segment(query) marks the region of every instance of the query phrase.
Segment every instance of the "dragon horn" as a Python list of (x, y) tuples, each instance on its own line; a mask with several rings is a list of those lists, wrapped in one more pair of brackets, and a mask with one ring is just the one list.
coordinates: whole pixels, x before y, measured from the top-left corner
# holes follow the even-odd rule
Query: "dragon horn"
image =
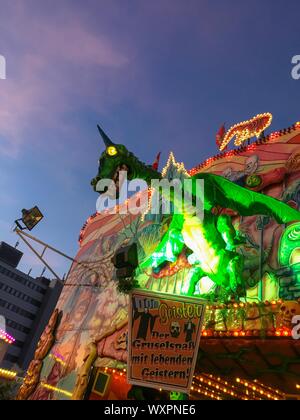
[(159, 163), (161, 152), (159, 152), (158, 155), (157, 155), (155, 160), (152, 165), (152, 169), (156, 170), (157, 172), (159, 164)]
[(114, 144), (109, 138), (106, 134), (97, 123), (97, 127), (102, 138), (106, 147), (114, 145)]

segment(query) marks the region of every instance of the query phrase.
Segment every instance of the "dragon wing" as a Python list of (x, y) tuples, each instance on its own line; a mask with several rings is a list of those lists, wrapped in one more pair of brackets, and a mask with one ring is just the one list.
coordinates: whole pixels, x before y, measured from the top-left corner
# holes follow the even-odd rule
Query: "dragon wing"
[(217, 175), (205, 173), (200, 174), (195, 176), (195, 178), (204, 179), (204, 189), (205, 201), (207, 200), (212, 206), (219, 205), (224, 208), (228, 208), (237, 211), (241, 216), (263, 215), (272, 217), (280, 224), (282, 224), (300, 220), (300, 212), (294, 209), (288, 205), (276, 199), (261, 193), (255, 192), (242, 187), (232, 182), (227, 179)]

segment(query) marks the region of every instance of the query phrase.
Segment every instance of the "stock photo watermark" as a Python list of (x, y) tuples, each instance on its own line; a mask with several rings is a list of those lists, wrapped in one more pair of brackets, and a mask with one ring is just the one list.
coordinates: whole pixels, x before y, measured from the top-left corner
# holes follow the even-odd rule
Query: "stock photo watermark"
[[(145, 213), (145, 211), (153, 215), (164, 214), (164, 215), (177, 214), (184, 214), (195, 215), (202, 220), (204, 215), (204, 181), (200, 179), (193, 180), (189, 178), (183, 180), (177, 179), (170, 180), (166, 179), (151, 179), (150, 195), (144, 192), (149, 191), (147, 182), (142, 179), (127, 180), (127, 171), (120, 171), (118, 174), (118, 185), (110, 178), (99, 180), (96, 186), (96, 190), (100, 195), (97, 200), (96, 207), (98, 213), (107, 212), (114, 214), (118, 213), (123, 214), (131, 214), (136, 215)], [(118, 203), (123, 203), (123, 205), (117, 206)]]
[(292, 338), (296, 340), (299, 340), (300, 338), (300, 315), (295, 315), (292, 319), (292, 326), (293, 324), (292, 333)]
[(4, 332), (6, 332), (6, 321), (4, 316), (0, 315), (0, 330)]
[(291, 72), (291, 75), (294, 80), (299, 80), (300, 78), (300, 55), (296, 55), (292, 57), (291, 63), (294, 65)]
[(6, 78), (6, 60), (4, 56), (2, 55), (0, 55), (0, 80), (5, 80)]

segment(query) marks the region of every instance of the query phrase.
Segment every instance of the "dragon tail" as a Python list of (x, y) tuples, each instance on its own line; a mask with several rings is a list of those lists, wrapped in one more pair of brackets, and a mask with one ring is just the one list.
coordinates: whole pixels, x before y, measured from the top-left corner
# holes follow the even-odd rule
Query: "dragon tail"
[(206, 173), (202, 173), (199, 177), (205, 180), (204, 186), (205, 194), (214, 205), (218, 204), (224, 208), (228, 208), (237, 211), (241, 216), (263, 215), (272, 217), (280, 224), (290, 223), (291, 222), (300, 221), (300, 212), (279, 200), (261, 193), (255, 192), (242, 187), (220, 176)]

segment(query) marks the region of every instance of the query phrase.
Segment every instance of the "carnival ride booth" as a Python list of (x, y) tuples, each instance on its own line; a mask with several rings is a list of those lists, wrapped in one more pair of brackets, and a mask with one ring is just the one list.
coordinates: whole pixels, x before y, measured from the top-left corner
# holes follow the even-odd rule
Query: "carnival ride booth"
[[(183, 393), (167, 390), (162, 386), (151, 388), (129, 384), (127, 380), (129, 295), (121, 292), (112, 258), (121, 246), (136, 243), (139, 263), (134, 278), (141, 290), (180, 297), (186, 295), (186, 284), (194, 267), (188, 249), (183, 245), (175, 260), (153, 267), (143, 263), (156, 252), (158, 245), (170, 227), (170, 218), (161, 214), (147, 214), (139, 215), (106, 212), (90, 216), (80, 233), (80, 247), (75, 261), (84, 261), (85, 266), (73, 263), (56, 309), (41, 339), (19, 394), (19, 399), (131, 399), (188, 398)], [(300, 349), (299, 330), (293, 323), (300, 310), (300, 220), (281, 224), (271, 215), (242, 215), (236, 210), (219, 205), (212, 210), (217, 216), (224, 215), (231, 220), (235, 233), (235, 251), (243, 260), (242, 273), (244, 292), (238, 296), (230, 293), (224, 298), (221, 285), (208, 276), (201, 276), (195, 284), (194, 297), (201, 296), (207, 302), (198, 354), (188, 399), (262, 399), (277, 400), (300, 397)], [(242, 143), (240, 148), (223, 152), (189, 171), (171, 155), (162, 173), (163, 177), (190, 176), (209, 174), (218, 175), (244, 190), (257, 193), (264, 197), (274, 197), (296, 211), (300, 206), (300, 122), (289, 128), (260, 138), (251, 144)], [(170, 333), (174, 339), (184, 327), (181, 321), (173, 320)]]

